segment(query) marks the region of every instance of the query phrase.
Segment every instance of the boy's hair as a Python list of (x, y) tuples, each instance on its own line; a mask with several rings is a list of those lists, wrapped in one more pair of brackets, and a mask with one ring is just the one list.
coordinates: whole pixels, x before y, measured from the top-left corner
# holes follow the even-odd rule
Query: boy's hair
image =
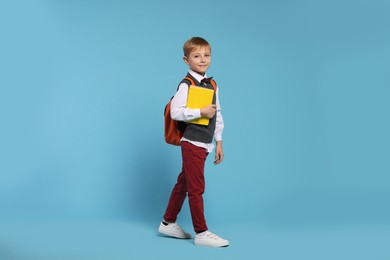
[(208, 47), (210, 50), (211, 53), (211, 47), (209, 43), (204, 39), (200, 37), (193, 37), (189, 39), (184, 43), (183, 48), (184, 56), (188, 57), (188, 56), (195, 48), (204, 47)]

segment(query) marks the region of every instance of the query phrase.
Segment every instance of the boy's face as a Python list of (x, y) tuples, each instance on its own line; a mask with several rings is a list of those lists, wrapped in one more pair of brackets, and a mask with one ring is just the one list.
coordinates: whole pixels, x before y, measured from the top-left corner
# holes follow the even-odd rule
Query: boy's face
[(209, 67), (211, 63), (211, 52), (209, 47), (198, 47), (191, 51), (187, 58), (185, 55), (183, 58), (185, 63), (194, 71), (200, 73), (198, 74), (204, 75)]

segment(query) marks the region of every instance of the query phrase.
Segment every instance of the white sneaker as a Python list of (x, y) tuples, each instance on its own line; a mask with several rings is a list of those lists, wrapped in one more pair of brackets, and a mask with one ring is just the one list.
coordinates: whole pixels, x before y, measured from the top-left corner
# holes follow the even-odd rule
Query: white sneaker
[(190, 239), (191, 237), (191, 235), (185, 232), (178, 224), (174, 223), (169, 223), (166, 225), (164, 225), (161, 221), (159, 228), (158, 227), (158, 232), (166, 236), (173, 237), (181, 239)]
[(217, 235), (212, 233), (208, 231), (205, 231), (200, 234), (196, 234), (194, 242), (194, 244), (200, 246), (219, 247), (225, 247), (229, 245), (229, 241), (222, 238)]

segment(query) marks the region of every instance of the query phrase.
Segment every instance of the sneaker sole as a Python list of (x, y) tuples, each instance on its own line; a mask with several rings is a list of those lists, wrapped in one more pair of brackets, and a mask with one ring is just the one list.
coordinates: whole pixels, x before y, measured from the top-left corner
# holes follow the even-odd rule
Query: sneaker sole
[(226, 244), (216, 245), (203, 244), (203, 243), (194, 242), (195, 245), (198, 246), (213, 247), (228, 247), (229, 245), (229, 243)]
[(170, 233), (166, 232), (161, 228), (159, 228), (158, 231), (158, 233), (166, 237), (169, 237), (179, 239), (189, 239), (193, 238), (191, 236), (187, 237), (184, 237), (176, 236)]

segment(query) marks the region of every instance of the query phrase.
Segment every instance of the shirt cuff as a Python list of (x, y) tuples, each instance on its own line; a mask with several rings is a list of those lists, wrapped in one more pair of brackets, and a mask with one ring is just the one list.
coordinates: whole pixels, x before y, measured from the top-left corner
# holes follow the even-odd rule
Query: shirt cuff
[(222, 141), (222, 135), (218, 134), (217, 133), (214, 137), (214, 139), (217, 143), (217, 141)]
[(194, 111), (198, 119), (199, 118), (201, 117), (201, 114), (200, 109), (195, 109), (195, 111)]

